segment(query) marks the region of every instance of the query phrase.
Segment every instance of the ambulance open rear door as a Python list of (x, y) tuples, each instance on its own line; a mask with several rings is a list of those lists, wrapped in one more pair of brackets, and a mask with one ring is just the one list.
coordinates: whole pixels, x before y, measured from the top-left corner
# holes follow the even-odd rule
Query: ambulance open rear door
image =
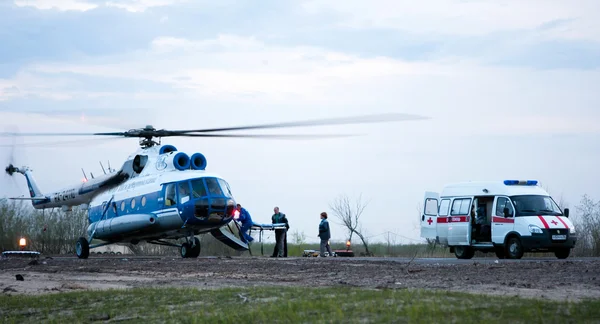
[(420, 220), (421, 236), (422, 238), (435, 239), (437, 235), (437, 228), (436, 230), (438, 212), (439, 194), (434, 192), (426, 192), (424, 199), (423, 211)]

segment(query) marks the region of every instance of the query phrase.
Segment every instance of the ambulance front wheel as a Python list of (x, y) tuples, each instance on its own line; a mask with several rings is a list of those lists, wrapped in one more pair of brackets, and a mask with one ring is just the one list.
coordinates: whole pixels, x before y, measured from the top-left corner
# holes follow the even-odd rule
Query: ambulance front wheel
[(459, 259), (470, 259), (474, 257), (475, 251), (472, 247), (466, 246), (455, 246), (454, 249), (455, 256)]
[(507, 241), (506, 246), (506, 250), (505, 254), (507, 259), (521, 259), (524, 253), (523, 247), (519, 238), (517, 237), (510, 237)]

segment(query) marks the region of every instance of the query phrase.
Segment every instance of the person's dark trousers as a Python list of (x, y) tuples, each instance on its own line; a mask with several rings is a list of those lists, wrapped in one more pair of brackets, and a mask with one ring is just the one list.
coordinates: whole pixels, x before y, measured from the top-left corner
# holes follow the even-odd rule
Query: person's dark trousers
[(288, 256), (283, 254), (285, 253), (283, 252), (287, 252), (287, 245), (285, 240), (286, 232), (285, 230), (275, 230), (276, 242), (272, 257), (277, 257)]
[(286, 257), (288, 257), (288, 253), (287, 240), (287, 232), (285, 232), (284, 235), (284, 245), (283, 243), (284, 247), (284, 252), (283, 256)]

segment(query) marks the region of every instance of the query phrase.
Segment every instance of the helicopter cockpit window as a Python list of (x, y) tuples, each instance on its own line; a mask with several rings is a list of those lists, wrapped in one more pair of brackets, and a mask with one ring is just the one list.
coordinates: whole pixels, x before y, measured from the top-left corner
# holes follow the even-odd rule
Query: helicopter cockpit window
[(165, 205), (168, 206), (172, 206), (176, 204), (176, 200), (175, 185), (173, 184), (168, 184), (165, 191)]
[(180, 202), (181, 204), (185, 203), (190, 200), (190, 194), (189, 183), (186, 181), (182, 182), (181, 181), (178, 185), (179, 195)]
[(218, 179), (218, 181), (225, 196), (232, 198), (233, 197), (229, 186), (227, 182), (226, 181), (222, 179)]
[(206, 184), (208, 188), (208, 190), (211, 196), (222, 196), (223, 194), (220, 187), (219, 186), (217, 179), (213, 178), (205, 178)]
[(193, 198), (198, 198), (208, 196), (206, 188), (202, 179), (194, 179), (196, 180), (192, 180), (191, 185), (192, 183), (192, 192)]

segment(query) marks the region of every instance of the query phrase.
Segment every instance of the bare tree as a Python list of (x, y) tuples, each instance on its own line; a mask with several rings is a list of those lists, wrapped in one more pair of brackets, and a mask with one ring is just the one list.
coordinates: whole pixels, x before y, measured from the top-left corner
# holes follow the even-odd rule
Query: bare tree
[(345, 226), (348, 232), (350, 241), (352, 241), (353, 234), (356, 234), (361, 240), (365, 248), (366, 255), (371, 255), (368, 247), (368, 243), (362, 233), (362, 229), (359, 223), (360, 218), (368, 204), (368, 202), (362, 200), (362, 194), (358, 197), (354, 203), (351, 200), (348, 196), (344, 194), (336, 198), (332, 204), (330, 204), (330, 208), (336, 217), (342, 222), (339, 224)]
[(306, 243), (306, 235), (304, 232), (300, 232), (296, 229), (291, 235), (293, 243), (301, 246)]
[(580, 203), (576, 208), (579, 214), (573, 220), (578, 233), (578, 239), (577, 248), (582, 250), (582, 252), (588, 255), (595, 256), (600, 255), (600, 201), (596, 201), (584, 194)]

